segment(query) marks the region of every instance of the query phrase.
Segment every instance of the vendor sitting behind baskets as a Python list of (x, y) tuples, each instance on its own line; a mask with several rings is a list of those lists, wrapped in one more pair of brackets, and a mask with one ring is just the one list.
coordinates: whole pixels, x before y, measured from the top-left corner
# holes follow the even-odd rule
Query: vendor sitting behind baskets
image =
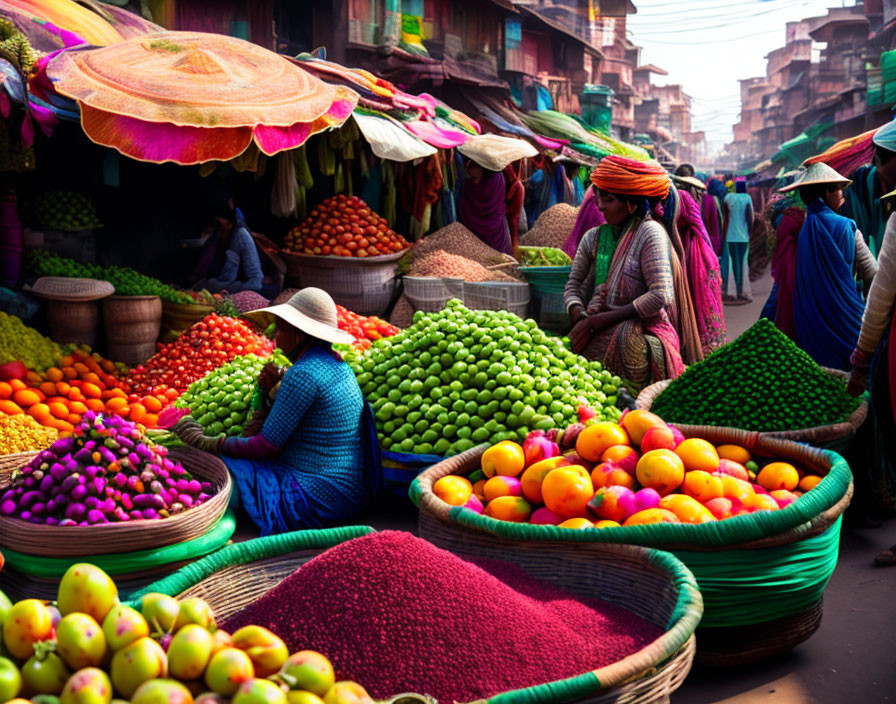
[(199, 290), (204, 289), (214, 293), (226, 290), (231, 293), (246, 291), (261, 292), (263, 284), (263, 271), (255, 242), (239, 210), (227, 206), (216, 211), (214, 215), (214, 227), (215, 233), (200, 254), (200, 262), (197, 266), (198, 276), (203, 277), (193, 285), (193, 289)]
[(569, 335), (573, 350), (592, 360), (599, 360), (611, 371), (640, 386), (664, 379), (677, 377), (684, 370), (678, 334), (673, 322), (676, 303), (673, 276), (673, 252), (670, 240), (662, 225), (650, 217), (651, 206), (669, 194), (670, 178), (660, 164), (639, 162), (624, 157), (610, 156), (602, 160), (591, 176), (598, 206), (607, 223), (586, 233), (578, 247), (564, 294), (564, 303), (574, 326)]
[(205, 437), (201, 427), (188, 415), (171, 428), (183, 441), (205, 451), (220, 454), (234, 478), (235, 496), (264, 535), (337, 524), (361, 511), (379, 488), (380, 467), (376, 431), (371, 411), (365, 401), (352, 371), (330, 347), (330, 343), (353, 343), (354, 337), (338, 329), (336, 306), (328, 293), (316, 288), (304, 288), (285, 303), (246, 314), (263, 325), (271, 314), (276, 318), (276, 343), (294, 363), (283, 376), (274, 403), (259, 435), (252, 437)]

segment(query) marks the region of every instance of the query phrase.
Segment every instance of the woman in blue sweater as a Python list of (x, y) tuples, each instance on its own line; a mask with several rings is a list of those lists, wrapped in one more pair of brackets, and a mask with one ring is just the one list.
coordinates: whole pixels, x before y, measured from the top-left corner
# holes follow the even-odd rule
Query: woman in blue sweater
[(272, 407), (259, 435), (251, 437), (207, 437), (190, 415), (182, 419), (171, 429), (186, 443), (221, 456), (233, 476), (238, 501), (265, 535), (307, 528), (316, 528), (340, 523), (362, 510), (380, 487), (379, 453), (373, 416), (362, 395), (352, 371), (331, 348), (330, 343), (351, 343), (352, 336), (338, 329), (336, 307), (329, 295), (320, 289), (306, 287), (284, 304), (249, 313), (263, 323), (272, 315), (276, 318), (276, 343), (294, 363), (283, 376)]

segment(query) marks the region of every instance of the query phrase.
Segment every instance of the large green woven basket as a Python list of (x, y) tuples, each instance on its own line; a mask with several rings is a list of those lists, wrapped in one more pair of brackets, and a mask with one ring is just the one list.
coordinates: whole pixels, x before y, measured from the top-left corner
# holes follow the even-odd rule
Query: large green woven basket
[(698, 662), (713, 665), (739, 664), (764, 659), (788, 650), (812, 635), (820, 624), (822, 594), (837, 563), (841, 517), (852, 495), (852, 475), (846, 462), (836, 453), (733, 429), (701, 427), (681, 427), (687, 437), (702, 437), (716, 444), (731, 443), (746, 447), (755, 455), (797, 462), (825, 477), (817, 487), (783, 510), (756, 513), (702, 525), (662, 524), (581, 531), (501, 521), (462, 508), (450, 506), (431, 493), (434, 482), (448, 474), (466, 475), (478, 468), (484, 445), (444, 461), (420, 474), (411, 486), (410, 495), (419, 508), (420, 536), (445, 549), (471, 555), (501, 547), (523, 549), (545, 544), (557, 549), (613, 543), (660, 548), (674, 553), (695, 575), (704, 598), (705, 612), (698, 634)]
[[(598, 597), (622, 605), (665, 631), (662, 636), (645, 648), (612, 665), (563, 680), (501, 693), (487, 700), (488, 704), (532, 704), (586, 702), (624, 704), (649, 704), (669, 701), (669, 694), (679, 687), (690, 669), (695, 651), (694, 632), (702, 614), (702, 600), (693, 576), (681, 562), (666, 552), (632, 546), (594, 544), (585, 546), (567, 545), (565, 550), (544, 549), (539, 545), (475, 552), (521, 565), (534, 577), (581, 596)], [(240, 611), (274, 587), (304, 563), (336, 544), (374, 532), (369, 527), (349, 527), (326, 530), (302, 531), (258, 539), (229, 546), (132, 595), (130, 605), (138, 608), (143, 594), (154, 591), (182, 597), (191, 596), (206, 599), (220, 620)], [(363, 575), (359, 575), (359, 589), (363, 587)]]

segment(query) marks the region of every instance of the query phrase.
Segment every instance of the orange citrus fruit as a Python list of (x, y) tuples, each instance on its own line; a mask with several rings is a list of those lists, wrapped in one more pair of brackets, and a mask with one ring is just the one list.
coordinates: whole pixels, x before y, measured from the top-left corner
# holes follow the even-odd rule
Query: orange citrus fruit
[(795, 467), (789, 463), (781, 462), (774, 462), (764, 467), (760, 472), (757, 479), (757, 483), (764, 488), (769, 491), (781, 489), (792, 491), (797, 488), (800, 480), (799, 475)]
[(598, 462), (605, 451), (611, 447), (618, 445), (630, 445), (629, 436), (621, 426), (613, 422), (603, 421), (587, 426), (579, 435), (576, 442), (576, 452), (583, 458), (589, 462)]
[(691, 438), (685, 440), (678, 445), (674, 452), (682, 459), (685, 469), (689, 471), (701, 470), (708, 472), (714, 471), (718, 468), (720, 459), (715, 447), (707, 441), (700, 438)]

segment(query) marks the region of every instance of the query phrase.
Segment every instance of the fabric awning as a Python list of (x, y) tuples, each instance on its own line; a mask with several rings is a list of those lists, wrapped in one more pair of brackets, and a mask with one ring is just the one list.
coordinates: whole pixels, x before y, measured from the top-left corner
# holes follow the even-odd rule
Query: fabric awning
[(408, 132), (405, 128), (387, 116), (368, 115), (357, 111), (353, 115), (361, 133), (370, 145), (373, 153), (379, 158), (398, 162), (406, 162), (429, 156), (436, 153), (437, 149)]

